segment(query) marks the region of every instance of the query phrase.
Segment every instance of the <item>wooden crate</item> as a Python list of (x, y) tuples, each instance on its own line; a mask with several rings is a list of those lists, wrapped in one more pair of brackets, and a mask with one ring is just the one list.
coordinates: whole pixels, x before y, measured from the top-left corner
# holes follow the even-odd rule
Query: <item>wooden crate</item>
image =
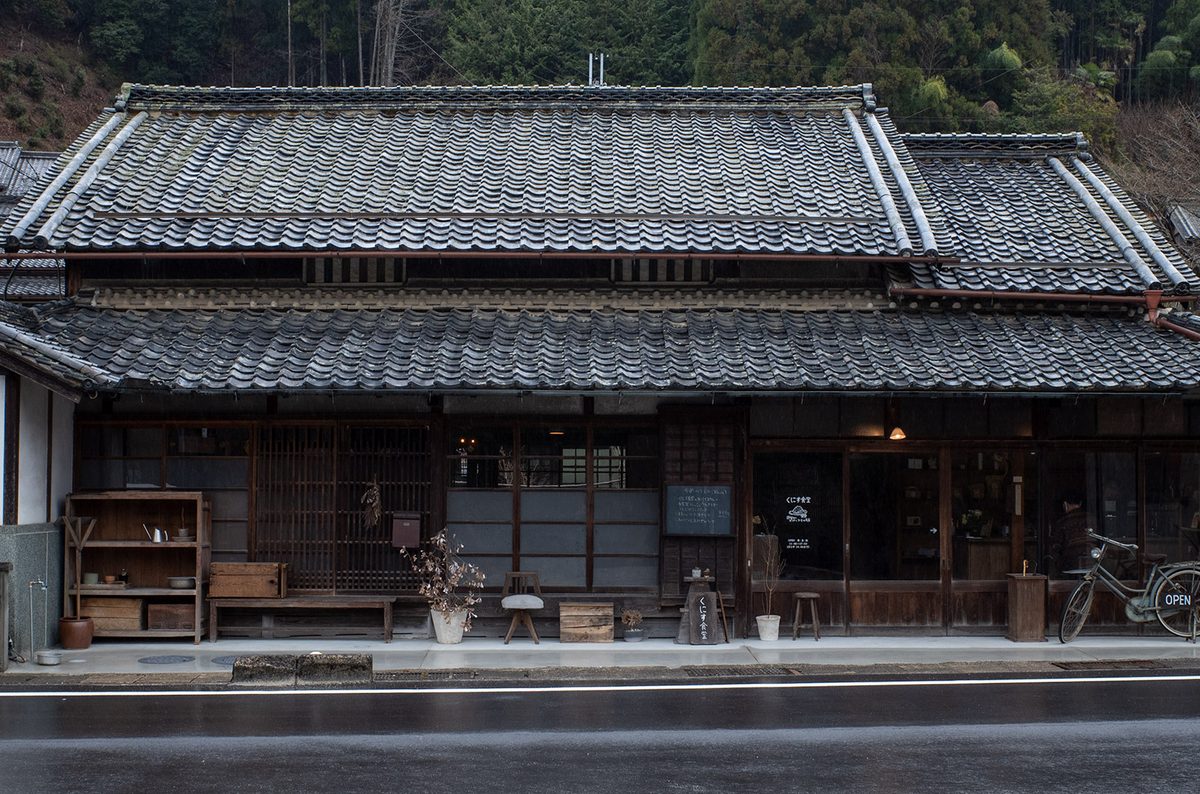
[(287, 563), (212, 563), (210, 569), (210, 585), (208, 594), (210, 598), (285, 598), (287, 594)]
[(95, 631), (136, 631), (145, 629), (144, 613), (143, 612), (144, 600), (140, 598), (118, 597), (82, 597), (80, 601), (80, 611), (83, 616), (92, 617)]
[(148, 630), (191, 630), (195, 628), (195, 603), (190, 602), (186, 603), (154, 603), (146, 605)]
[(564, 602), (559, 605), (560, 619), (560, 642), (606, 642), (610, 643), (614, 641), (614, 603), (576, 603)]

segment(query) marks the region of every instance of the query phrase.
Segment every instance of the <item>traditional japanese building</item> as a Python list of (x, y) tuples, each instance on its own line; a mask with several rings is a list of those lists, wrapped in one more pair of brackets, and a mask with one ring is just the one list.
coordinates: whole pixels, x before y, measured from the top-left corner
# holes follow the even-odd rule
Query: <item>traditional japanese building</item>
[[(361, 497), (377, 482), (385, 515), (416, 512), (426, 535), (448, 526), (496, 590), (506, 571), (537, 571), (549, 601), (595, 599), (643, 609), (657, 634), (671, 634), (692, 568), (712, 570), (737, 634), (748, 634), (762, 605), (764, 560), (777, 549), (787, 562), (774, 607), (790, 616), (790, 591), (818, 591), (824, 631), (1003, 632), (1008, 574), (1024, 567), (1051, 575), (1047, 622), (1054, 624), (1069, 582), (1061, 519), (1070, 504), (1098, 531), (1180, 559), (1197, 556), (1200, 494), (1200, 320), (1191, 313), (1196, 274), (1166, 234), (1095, 164), (1081, 135), (902, 135), (866, 86), (783, 89), (568, 87), (209, 89), (129, 86), (49, 170), (0, 225), (6, 247), (66, 261), (68, 298), (42, 307), (0, 309), (0, 362), (6, 369), (5, 523), (57, 517), (68, 490), (198, 490), (211, 498), (212, 560), (288, 562), (290, 591), (414, 595), (414, 585), (384, 524), (365, 522)], [(19, 420), (55, 429), (41, 451), (20, 440)], [(491, 598), (482, 609), (484, 633), (506, 628)], [(1093, 620), (1120, 627), (1124, 617), (1101, 603)], [(553, 606), (534, 618), (553, 635)]]

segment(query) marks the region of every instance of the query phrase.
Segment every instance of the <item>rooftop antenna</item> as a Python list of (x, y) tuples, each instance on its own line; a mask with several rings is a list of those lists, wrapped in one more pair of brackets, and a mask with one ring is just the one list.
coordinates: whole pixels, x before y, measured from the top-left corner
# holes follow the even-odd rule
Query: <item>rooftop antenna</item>
[(599, 64), (599, 76), (598, 81), (594, 75), (594, 61), (596, 57), (594, 53), (589, 53), (589, 65), (588, 86), (604, 86), (604, 54), (600, 53), (598, 58)]

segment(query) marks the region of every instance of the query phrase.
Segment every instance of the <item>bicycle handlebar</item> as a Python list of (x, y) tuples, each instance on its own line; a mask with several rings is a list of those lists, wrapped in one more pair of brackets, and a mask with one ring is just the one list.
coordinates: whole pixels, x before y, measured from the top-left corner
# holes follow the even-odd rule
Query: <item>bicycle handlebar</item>
[(1125, 544), (1097, 534), (1090, 529), (1086, 529), (1086, 536), (1097, 540), (1104, 544), (1115, 546), (1130, 552), (1136, 553), (1138, 549), (1137, 544)]

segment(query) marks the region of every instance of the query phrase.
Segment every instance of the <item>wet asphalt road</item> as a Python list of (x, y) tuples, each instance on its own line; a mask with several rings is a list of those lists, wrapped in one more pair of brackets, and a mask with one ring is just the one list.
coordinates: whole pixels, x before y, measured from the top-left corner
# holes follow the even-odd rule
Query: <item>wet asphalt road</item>
[(630, 691), (412, 692), (0, 697), (0, 792), (555, 792), (1024, 792), (1196, 792), (1200, 733), (1200, 681), (1145, 680), (1000, 684)]

